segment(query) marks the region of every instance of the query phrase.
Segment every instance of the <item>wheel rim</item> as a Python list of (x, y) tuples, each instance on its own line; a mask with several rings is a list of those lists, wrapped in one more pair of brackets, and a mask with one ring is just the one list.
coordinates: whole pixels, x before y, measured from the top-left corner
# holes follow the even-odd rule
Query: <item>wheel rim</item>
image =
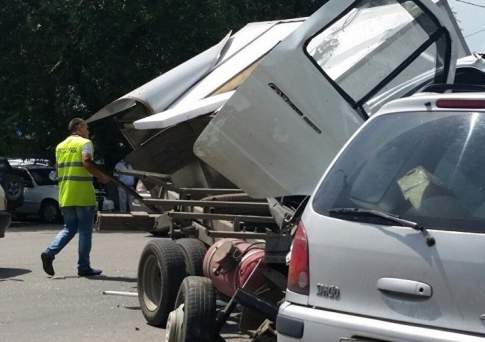
[(176, 336), (174, 325), (175, 315), (175, 311), (171, 311), (169, 315), (167, 321), (167, 323), (165, 333), (165, 340), (166, 342), (170, 342), (175, 340)]
[(143, 298), (146, 308), (150, 311), (156, 311), (160, 304), (162, 295), (161, 291), (162, 287), (162, 283), (160, 267), (156, 256), (152, 254), (146, 260), (143, 270), (143, 277), (142, 277), (144, 286), (143, 289)]
[(10, 182), (8, 186), (7, 192), (11, 197), (16, 198), (20, 193), (20, 183), (16, 182)]
[(184, 304), (181, 304), (179, 307), (170, 313), (167, 322), (166, 328), (165, 341), (168, 342), (180, 341), (180, 338), (182, 327), (184, 315), (184, 311), (183, 310)]

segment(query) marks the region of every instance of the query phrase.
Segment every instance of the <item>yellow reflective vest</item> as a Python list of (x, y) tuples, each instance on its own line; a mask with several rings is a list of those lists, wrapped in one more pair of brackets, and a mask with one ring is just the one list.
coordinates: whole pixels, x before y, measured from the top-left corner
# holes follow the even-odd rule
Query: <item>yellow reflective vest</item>
[(95, 190), (93, 184), (93, 176), (82, 166), (82, 149), (85, 144), (90, 142), (90, 140), (76, 135), (72, 135), (56, 146), (56, 158), (59, 189), (59, 203), (60, 207), (80, 206), (96, 206)]

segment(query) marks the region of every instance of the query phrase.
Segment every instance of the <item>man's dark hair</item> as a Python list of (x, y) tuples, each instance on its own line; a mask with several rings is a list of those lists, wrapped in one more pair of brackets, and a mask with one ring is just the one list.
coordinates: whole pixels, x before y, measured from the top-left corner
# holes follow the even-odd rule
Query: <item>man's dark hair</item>
[(77, 117), (75, 118), (74, 118), (69, 122), (68, 127), (69, 132), (72, 133), (76, 132), (76, 131), (81, 124), (85, 122), (85, 120), (81, 118)]

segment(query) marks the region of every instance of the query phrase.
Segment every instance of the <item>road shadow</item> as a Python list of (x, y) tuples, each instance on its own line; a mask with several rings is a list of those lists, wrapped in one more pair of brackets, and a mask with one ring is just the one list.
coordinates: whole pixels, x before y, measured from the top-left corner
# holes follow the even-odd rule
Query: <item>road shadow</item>
[[(61, 223), (50, 224), (34, 219), (30, 219), (26, 219), (18, 220), (13, 220), (7, 231), (7, 232), (40, 232), (44, 231), (48, 234), (50, 234), (54, 231), (60, 231), (65, 226)], [(157, 238), (155, 236), (142, 230), (104, 230), (98, 231), (93, 225), (93, 233), (109, 235), (109, 234), (124, 235), (131, 235), (136, 234), (143, 235), (147, 238)]]
[(98, 275), (100, 276), (87, 277), (83, 277), (90, 280), (107, 281), (127, 282), (128, 283), (137, 283), (137, 278), (128, 277), (118, 276)]
[(141, 310), (141, 307), (139, 306), (121, 306), (125, 309), (130, 310), (137, 311)]
[(0, 281), (12, 280), (17, 281), (24, 281), (20, 279), (10, 279), (29, 273), (33, 272), (32, 271), (28, 269), (10, 268), (0, 268)]
[(44, 223), (37, 221), (27, 221), (21, 220), (23, 221), (13, 221), (7, 231), (7, 234), (9, 231), (14, 232), (26, 232), (49, 231), (53, 231), (53, 230), (57, 231), (63, 228), (63, 224), (50, 224)]
[[(221, 331), (221, 335), (225, 341), (234, 341), (238, 342), (249, 341), (251, 340), (249, 336), (241, 331), (239, 325), (240, 317), (241, 313), (237, 310), (231, 314), (225, 323)], [(218, 304), (218, 309), (222, 309), (224, 306), (222, 300)]]
[(62, 280), (71, 279), (84, 278), (89, 280), (102, 281), (114, 281), (118, 282), (135, 283), (137, 282), (137, 278), (128, 277), (116, 276), (99, 275), (97, 276), (83, 277), (75, 275), (71, 275), (73, 276), (58, 276), (52, 277), (52, 280)]
[(236, 339), (241, 337), (241, 332), (239, 328), (239, 324), (236, 320), (229, 318), (224, 325), (221, 331), (221, 334), (223, 334), (223, 337), (228, 340), (232, 339)]
[[(144, 235), (144, 237), (149, 238), (158, 238), (158, 237), (146, 232), (147, 231), (139, 230), (112, 230), (100, 230), (94, 229), (93, 233), (94, 232), (98, 234), (108, 235), (112, 234), (121, 235), (131, 235), (135, 234)], [(159, 237), (162, 238), (168, 238), (166, 237)]]

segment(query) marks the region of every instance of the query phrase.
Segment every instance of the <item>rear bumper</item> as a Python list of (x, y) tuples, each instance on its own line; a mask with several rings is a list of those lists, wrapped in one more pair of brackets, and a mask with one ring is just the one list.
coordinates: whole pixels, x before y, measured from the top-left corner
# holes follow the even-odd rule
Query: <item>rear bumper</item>
[(278, 342), (293, 342), (297, 341), (314, 342), (331, 342), (358, 341), (357, 337), (366, 338), (371, 341), (376, 340), (394, 342), (401, 341), (412, 342), (460, 342), (464, 341), (473, 342), (485, 342), (485, 337), (480, 337), (434, 329), (396, 323), (380, 320), (333, 312), (296, 305), (285, 302), (280, 306), (277, 322)]
[(8, 227), (10, 226), (11, 220), (11, 216), (9, 212), (4, 211), (0, 211), (0, 238), (2, 238), (5, 236), (5, 232)]

